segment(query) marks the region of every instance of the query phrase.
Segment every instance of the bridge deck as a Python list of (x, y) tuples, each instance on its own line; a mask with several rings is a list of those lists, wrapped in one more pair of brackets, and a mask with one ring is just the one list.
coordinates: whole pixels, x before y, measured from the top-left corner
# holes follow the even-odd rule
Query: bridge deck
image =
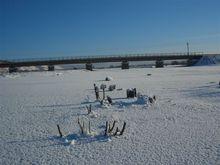
[(207, 55), (218, 55), (216, 54), (210, 54), (196, 53), (194, 52), (189, 54), (185, 53), (164, 53), (144, 54), (130, 54), (122, 55), (102, 56), (93, 56), (73, 57), (63, 57), (51, 58), (31, 59), (26, 59), (12, 60), (5, 62), (0, 63), (0, 67), (8, 67), (12, 66), (15, 67), (28, 66), (49, 65), (71, 64), (78, 64), (93, 63), (112, 62), (133, 61), (149, 61), (164, 60), (168, 60), (189, 59), (200, 59), (202, 56)]

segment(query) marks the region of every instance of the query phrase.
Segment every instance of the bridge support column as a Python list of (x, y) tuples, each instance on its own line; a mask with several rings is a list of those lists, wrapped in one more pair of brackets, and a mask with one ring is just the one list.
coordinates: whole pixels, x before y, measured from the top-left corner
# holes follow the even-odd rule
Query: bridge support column
[(129, 62), (127, 61), (122, 61), (121, 68), (122, 69), (129, 69)]
[(48, 65), (48, 71), (54, 71), (55, 67), (54, 69), (54, 65)]
[(192, 59), (187, 59), (186, 65), (188, 66), (192, 66), (193, 64), (193, 63)]
[(164, 61), (162, 60), (157, 60), (155, 66), (157, 68), (163, 68), (164, 66)]
[(93, 66), (92, 63), (86, 63), (86, 70), (88, 70), (92, 71), (93, 70)]
[(196, 64), (200, 59), (194, 59), (190, 58), (189, 60), (188, 58), (186, 65), (188, 66), (192, 66)]
[(9, 66), (9, 73), (17, 72), (18, 68), (13, 66)]

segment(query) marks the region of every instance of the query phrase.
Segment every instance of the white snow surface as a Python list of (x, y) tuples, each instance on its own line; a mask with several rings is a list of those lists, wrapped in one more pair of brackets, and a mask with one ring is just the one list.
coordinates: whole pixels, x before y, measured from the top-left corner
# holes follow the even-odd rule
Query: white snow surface
[[(121, 70), (119, 69), (107, 69), (92, 71), (93, 72), (82, 70), (51, 72), (40, 72), (18, 73), (11, 75), (0, 76), (0, 110), (1, 114), (0, 125), (0, 164), (92, 164), (167, 164), (204, 164), (215, 165), (220, 164), (220, 89), (218, 84), (220, 80), (220, 66), (204, 66), (202, 67), (154, 68)], [(95, 83), (99, 86), (107, 74), (115, 79), (109, 82), (103, 82), (107, 85), (116, 84), (118, 88), (124, 89), (105, 93), (113, 99), (113, 105), (103, 108), (95, 99), (94, 89), (93, 84)], [(111, 137), (106, 137), (102, 135), (107, 120), (117, 120), (120, 128), (124, 120), (127, 124), (123, 136)], [(144, 98), (140, 103), (137, 99), (126, 99), (126, 88), (136, 88), (144, 97), (156, 95), (157, 101), (153, 104), (148, 104)], [(92, 132), (88, 135), (80, 136), (80, 130), (77, 122), (77, 118), (84, 119), (85, 122), (90, 120)], [(96, 117), (87, 114), (85, 106), (92, 103), (92, 110)], [(62, 132), (66, 135), (60, 139), (56, 124), (59, 124)], [(150, 72), (151, 76), (147, 76)]]

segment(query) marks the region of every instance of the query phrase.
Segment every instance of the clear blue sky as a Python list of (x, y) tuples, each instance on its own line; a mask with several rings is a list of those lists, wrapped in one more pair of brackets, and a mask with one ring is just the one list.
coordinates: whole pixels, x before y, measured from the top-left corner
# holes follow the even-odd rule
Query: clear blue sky
[(189, 41), (191, 51), (220, 52), (220, 0), (59, 0), (0, 0), (0, 58), (32, 58), (64, 56), (98, 55), (128, 53), (157, 52), (181, 52), (186, 51), (186, 42)]

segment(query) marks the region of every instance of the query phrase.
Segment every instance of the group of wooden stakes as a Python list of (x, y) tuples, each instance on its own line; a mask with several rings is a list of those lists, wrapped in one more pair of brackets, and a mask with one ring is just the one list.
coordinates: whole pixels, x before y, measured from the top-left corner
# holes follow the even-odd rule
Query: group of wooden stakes
[[(125, 131), (126, 123), (127, 122), (124, 122), (122, 127), (120, 130), (118, 126), (117, 128), (116, 125), (117, 121), (115, 119), (112, 123), (108, 121), (106, 121), (105, 129), (104, 134), (104, 136), (119, 136), (123, 135), (124, 131)], [(82, 135), (86, 135), (90, 134), (91, 136), (91, 125), (89, 120), (88, 124), (88, 127), (85, 126), (85, 124), (84, 120), (80, 121), (79, 117), (77, 121), (78, 124)], [(90, 103), (90, 106), (86, 106), (87, 110), (87, 115), (91, 114), (92, 112), (91, 107), (92, 107)], [(57, 125), (58, 131), (61, 138), (64, 136), (61, 130), (59, 125)]]
[[(122, 127), (120, 130), (118, 126), (117, 128), (116, 125), (117, 121), (115, 119), (113, 122), (107, 121), (106, 122), (104, 136), (119, 136), (123, 135), (126, 126), (126, 122), (124, 122)], [(91, 128), (90, 120), (88, 123), (88, 129), (85, 125), (84, 120), (80, 121), (79, 117), (77, 122), (81, 131), (81, 134), (84, 135), (92, 135)], [(132, 93), (132, 97), (136, 97), (136, 88), (133, 89), (128, 91), (127, 92), (127, 99)], [(92, 111), (92, 106), (91, 104), (88, 106), (86, 106), (87, 111), (87, 115), (91, 115), (92, 114), (94, 115)], [(156, 96), (152, 96), (154, 97), (149, 97), (149, 101), (150, 103), (154, 103), (156, 100)], [(101, 88), (103, 88), (103, 100), (99, 102), (102, 104), (105, 98), (105, 94), (104, 94), (106, 86)], [(58, 130), (60, 137), (63, 137), (63, 135), (60, 129), (59, 125), (57, 125)], [(220, 86), (220, 81), (219, 84)], [(115, 90), (115, 85), (114, 88)]]

